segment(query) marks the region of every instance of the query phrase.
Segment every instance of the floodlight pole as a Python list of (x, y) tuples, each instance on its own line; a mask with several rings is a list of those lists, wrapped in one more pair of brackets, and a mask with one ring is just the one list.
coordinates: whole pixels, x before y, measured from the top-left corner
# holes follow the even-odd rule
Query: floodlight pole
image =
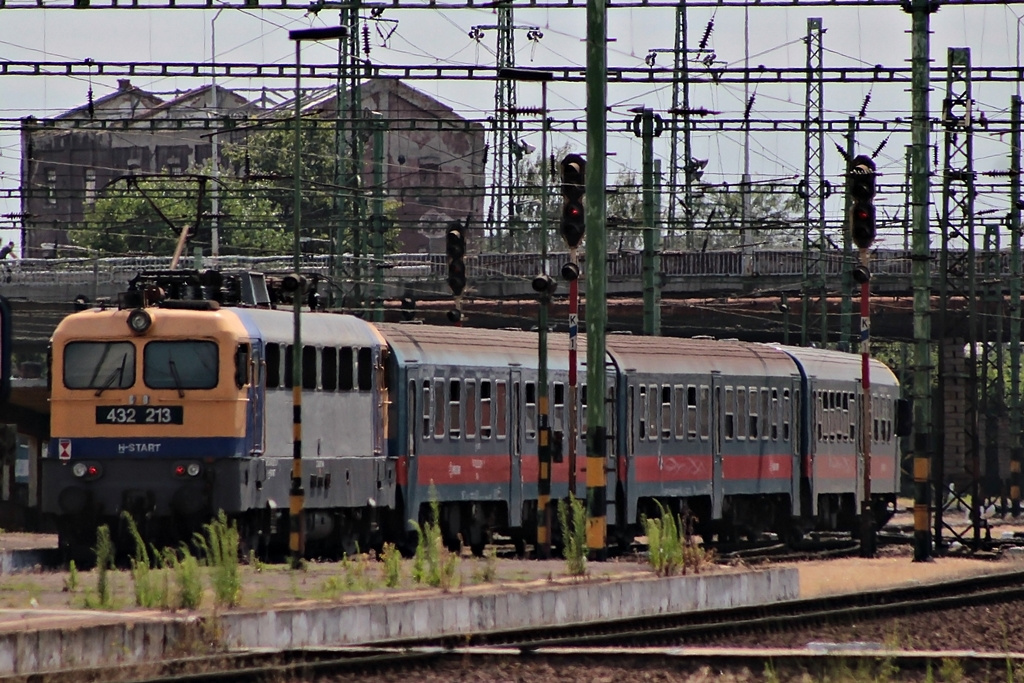
[[(293, 437), (292, 473), (289, 494), (289, 539), (290, 561), (292, 568), (298, 568), (304, 554), (305, 535), (304, 512), (304, 491), (302, 487), (302, 431), (301, 427), (302, 401), (302, 378), (301, 311), (303, 291), (301, 280), (293, 295), (293, 323), (294, 333), (292, 355)], [(301, 261), (301, 107), (301, 42), (343, 38), (347, 37), (347, 27), (339, 27), (301, 29), (289, 31), (289, 39), (295, 42), (295, 56), (296, 74), (295, 79), (293, 179), (294, 183), (293, 208), (293, 269), (296, 276), (300, 275)]]

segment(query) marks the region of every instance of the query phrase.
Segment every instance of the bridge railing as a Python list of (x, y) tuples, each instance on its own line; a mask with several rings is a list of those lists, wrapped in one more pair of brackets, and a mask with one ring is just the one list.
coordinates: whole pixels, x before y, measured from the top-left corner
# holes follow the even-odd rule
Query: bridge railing
[[(133, 256), (113, 258), (25, 259), (0, 261), (0, 283), (77, 286), (98, 285), (122, 286), (140, 271), (169, 268), (169, 258)], [(660, 257), (662, 276), (669, 278), (706, 277), (801, 276), (804, 272), (804, 254), (798, 250), (759, 250), (745, 256), (738, 250), (700, 252), (664, 252)], [(541, 271), (539, 254), (479, 253), (466, 255), (467, 276), (470, 281), (529, 279)], [(383, 263), (385, 281), (393, 284), (409, 281), (444, 281), (447, 275), (447, 260), (444, 254), (416, 254), (388, 254)], [(212, 268), (285, 273), (292, 269), (292, 258), (286, 255), (267, 257), (224, 256), (217, 259), (186, 257), (181, 260), (181, 269)], [(902, 249), (878, 249), (872, 252), (871, 268), (875, 275), (906, 276), (912, 271), (910, 253)], [(607, 274), (610, 279), (640, 281), (643, 272), (641, 252), (612, 251), (608, 253)], [(841, 251), (829, 251), (824, 254), (824, 273), (830, 277), (839, 277), (849, 265)], [(330, 268), (330, 257), (305, 255), (302, 270), (327, 275)], [(556, 275), (569, 256), (564, 252), (553, 252), (548, 255), (547, 272)], [(1009, 276), (1009, 252), (999, 252), (996, 260), (999, 274)], [(817, 273), (822, 253), (813, 250), (808, 256), (807, 270)], [(338, 266), (348, 273), (356, 272), (351, 255), (338, 256)], [(362, 264), (362, 278), (368, 281), (377, 265), (364, 257)], [(985, 272), (985, 255), (978, 255), (978, 272)], [(939, 251), (933, 250), (933, 263), (938, 263)], [(581, 266), (586, 263), (581, 253)]]

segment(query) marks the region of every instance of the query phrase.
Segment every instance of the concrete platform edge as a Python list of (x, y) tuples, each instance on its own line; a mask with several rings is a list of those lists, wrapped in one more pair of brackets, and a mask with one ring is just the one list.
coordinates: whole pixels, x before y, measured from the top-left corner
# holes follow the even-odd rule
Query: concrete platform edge
[(128, 613), (124, 622), (91, 626), (34, 629), (28, 619), (23, 630), (0, 634), (0, 675), (22, 675), (83, 667), (138, 664), (191, 654), (213, 641), (225, 649), (272, 648), (276, 649), (385, 643), (392, 640), (578, 623), (613, 617), (623, 618), (734, 607), (799, 598), (799, 571), (795, 568), (772, 568), (743, 572), (625, 580), (598, 580), (524, 588), (511, 587), (504, 593), (470, 591), (395, 598), (386, 602), (301, 606), (253, 612), (222, 614), (214, 618), (148, 616), (134, 620)]

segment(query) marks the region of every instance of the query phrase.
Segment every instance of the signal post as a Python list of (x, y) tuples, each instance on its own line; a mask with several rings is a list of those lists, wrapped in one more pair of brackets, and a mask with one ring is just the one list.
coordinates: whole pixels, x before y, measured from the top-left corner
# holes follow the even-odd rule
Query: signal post
[(870, 248), (876, 236), (876, 212), (872, 202), (875, 194), (876, 166), (871, 157), (860, 155), (852, 159), (848, 179), (848, 187), (851, 201), (849, 224), (852, 239), (859, 251), (859, 263), (853, 270), (853, 280), (860, 284), (861, 293), (860, 310), (860, 350), (862, 362), (861, 442), (863, 457), (863, 497), (861, 509), (861, 556), (874, 558), (877, 542), (871, 498), (871, 469), (872, 415), (870, 385), (870, 324), (869, 291), (870, 273), (869, 266)]

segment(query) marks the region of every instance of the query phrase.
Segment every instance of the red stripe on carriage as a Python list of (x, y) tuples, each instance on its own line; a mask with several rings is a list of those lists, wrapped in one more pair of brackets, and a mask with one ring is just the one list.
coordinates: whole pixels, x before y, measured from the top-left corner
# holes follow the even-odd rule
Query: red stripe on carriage
[(722, 475), (724, 480), (755, 480), (788, 479), (792, 478), (792, 468), (793, 456), (789, 454), (767, 454), (765, 455), (726, 455), (722, 457)]
[(417, 455), (417, 481), (422, 482), (432, 482), (437, 485), (460, 484), (508, 484), (511, 476), (508, 456), (485, 456)]
[(814, 478), (839, 479), (845, 478), (854, 479), (857, 475), (857, 456), (853, 454), (823, 454), (819, 453), (814, 456), (813, 462)]
[(713, 460), (710, 455), (675, 455), (661, 457), (661, 466), (657, 456), (636, 456), (633, 460), (634, 481), (638, 483), (671, 481), (710, 481), (712, 477)]

